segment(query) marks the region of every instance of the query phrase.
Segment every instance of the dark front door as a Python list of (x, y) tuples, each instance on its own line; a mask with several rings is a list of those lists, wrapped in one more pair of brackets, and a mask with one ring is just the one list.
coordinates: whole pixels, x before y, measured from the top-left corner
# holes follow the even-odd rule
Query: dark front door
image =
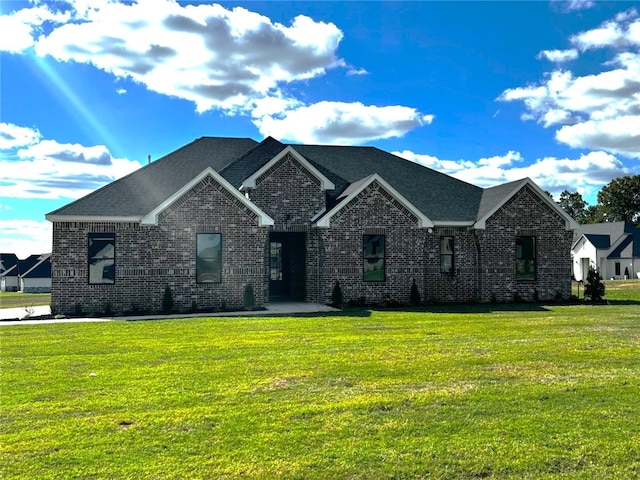
[(297, 232), (292, 233), (286, 232), (272, 232), (269, 241), (270, 252), (269, 291), (270, 300), (304, 300), (305, 294), (305, 234)]

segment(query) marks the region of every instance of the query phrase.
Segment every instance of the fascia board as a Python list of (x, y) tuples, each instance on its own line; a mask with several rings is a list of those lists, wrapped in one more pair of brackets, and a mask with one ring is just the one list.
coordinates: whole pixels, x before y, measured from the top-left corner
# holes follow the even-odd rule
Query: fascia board
[(330, 221), (333, 216), (349, 203), (374, 181), (378, 181), (386, 191), (390, 193), (393, 197), (401, 203), (413, 214), (418, 218), (418, 228), (425, 228), (433, 227), (434, 223), (403, 196), (383, 179), (379, 174), (373, 174), (367, 182), (364, 182), (331, 210), (316, 223), (316, 227), (325, 228), (330, 227)]
[(473, 221), (456, 221), (438, 220), (434, 220), (433, 223), (435, 227), (471, 227), (473, 226), (475, 222)]
[(285, 156), (285, 155), (290, 154), (317, 178), (321, 183), (321, 190), (335, 190), (335, 185), (331, 181), (312, 165), (300, 154), (291, 146), (288, 146), (264, 165), (258, 170), (242, 182), (240, 189), (242, 190), (256, 188), (256, 180), (265, 172)]
[(575, 250), (577, 245), (584, 239), (584, 243), (589, 242), (589, 241), (585, 234), (582, 234), (573, 244), (571, 248), (572, 252), (573, 251)]
[(251, 202), (241, 193), (212, 168), (208, 167), (181, 188), (175, 193), (146, 215), (140, 221), (141, 225), (157, 225), (158, 218), (159, 214), (175, 202), (206, 177), (211, 176), (215, 181), (221, 185), (251, 210), (258, 215), (259, 226), (266, 226), (273, 225), (274, 221), (265, 213), (261, 209)]
[(558, 205), (538, 186), (529, 178), (525, 178), (521, 182), (492, 209), (486, 214), (475, 222), (474, 228), (479, 229), (486, 229), (486, 221), (494, 214), (519, 191), (526, 186), (529, 186), (533, 191), (565, 220), (565, 230), (579, 230), (579, 224)]

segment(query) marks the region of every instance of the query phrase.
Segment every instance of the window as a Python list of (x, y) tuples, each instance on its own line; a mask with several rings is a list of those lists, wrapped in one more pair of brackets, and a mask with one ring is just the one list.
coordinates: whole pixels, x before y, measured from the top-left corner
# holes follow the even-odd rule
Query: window
[(217, 283), (221, 282), (222, 261), (221, 234), (217, 233), (203, 233), (196, 236), (196, 277), (197, 283)]
[(283, 280), (282, 255), (282, 242), (270, 242), (270, 280), (277, 281)]
[(88, 262), (89, 284), (115, 284), (115, 234), (111, 233), (91, 233), (88, 237)]
[(617, 276), (621, 275), (621, 266), (620, 262), (615, 262), (615, 275)]
[(452, 275), (454, 272), (453, 268), (454, 246), (454, 237), (450, 236), (443, 236), (440, 240), (440, 253), (441, 273), (444, 273)]
[(535, 280), (536, 260), (536, 256), (535, 237), (531, 236), (518, 236), (516, 239), (516, 280)]
[(385, 280), (385, 239), (384, 235), (363, 235), (363, 277), (364, 281), (376, 281), (380, 282)]

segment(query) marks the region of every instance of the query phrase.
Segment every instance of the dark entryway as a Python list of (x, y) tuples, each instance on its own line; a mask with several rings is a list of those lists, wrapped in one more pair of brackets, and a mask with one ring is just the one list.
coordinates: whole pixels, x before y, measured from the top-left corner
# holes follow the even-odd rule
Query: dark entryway
[(305, 277), (306, 273), (305, 262), (305, 233), (295, 232), (271, 232), (269, 239), (269, 253), (270, 257), (269, 272), (269, 300), (305, 300)]

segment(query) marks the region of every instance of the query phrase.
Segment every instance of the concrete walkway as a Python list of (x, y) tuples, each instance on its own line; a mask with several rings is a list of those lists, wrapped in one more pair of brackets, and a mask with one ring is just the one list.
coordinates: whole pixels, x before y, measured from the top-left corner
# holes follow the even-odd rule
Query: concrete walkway
[[(266, 310), (222, 312), (186, 314), (135, 316), (125, 316), (110, 318), (73, 318), (34, 320), (24, 319), (27, 315), (25, 308), (12, 308), (0, 309), (0, 322), (0, 326), (36, 324), (67, 323), (105, 322), (115, 320), (133, 320), (138, 321), (183, 318), (216, 317), (285, 315), (331, 312), (336, 312), (340, 310), (326, 305), (301, 302), (274, 302), (266, 305)], [(31, 316), (50, 315), (49, 306), (34, 306)], [(5, 320), (18, 318), (21, 320)]]

